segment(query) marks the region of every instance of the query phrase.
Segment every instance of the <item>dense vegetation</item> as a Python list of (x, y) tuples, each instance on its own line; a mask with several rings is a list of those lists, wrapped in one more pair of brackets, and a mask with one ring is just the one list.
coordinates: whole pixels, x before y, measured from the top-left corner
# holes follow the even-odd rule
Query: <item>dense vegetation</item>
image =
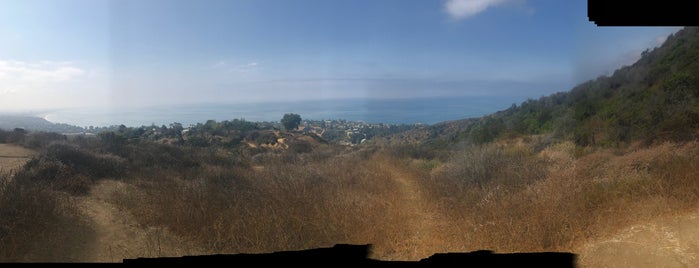
[[(699, 28), (687, 27), (668, 37), (664, 45), (650, 51), (646, 50), (635, 64), (618, 69), (611, 77), (603, 76), (577, 86), (570, 91), (558, 93), (535, 100), (531, 99), (521, 104), (482, 118), (450, 135), (452, 140), (464, 140), (478, 144), (489, 142), (497, 139), (521, 135), (548, 134), (560, 140), (572, 140), (579, 145), (616, 146), (639, 140), (649, 143), (666, 140), (683, 141), (696, 139), (699, 134)], [(443, 129), (445, 125), (437, 125), (435, 129)]]

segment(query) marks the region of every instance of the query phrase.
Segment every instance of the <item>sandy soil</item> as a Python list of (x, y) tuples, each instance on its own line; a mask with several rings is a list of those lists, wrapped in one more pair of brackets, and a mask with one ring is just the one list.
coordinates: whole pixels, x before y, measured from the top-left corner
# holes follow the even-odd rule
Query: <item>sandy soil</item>
[(611, 237), (588, 243), (575, 253), (579, 253), (579, 263), (581, 267), (699, 267), (699, 210), (693, 212), (661, 218), (642, 224), (629, 227)]

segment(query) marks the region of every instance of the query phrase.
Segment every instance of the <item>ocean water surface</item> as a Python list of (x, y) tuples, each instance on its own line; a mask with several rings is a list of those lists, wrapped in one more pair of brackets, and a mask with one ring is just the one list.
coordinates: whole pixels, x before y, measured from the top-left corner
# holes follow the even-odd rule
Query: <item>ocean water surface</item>
[(514, 103), (518, 104), (525, 100), (521, 97), (479, 96), (477, 97), (425, 98), (415, 99), (357, 99), (264, 103), (218, 104), (189, 104), (135, 108), (96, 108), (66, 109), (51, 111), (43, 116), (47, 120), (56, 123), (65, 123), (83, 127), (96, 126), (125, 125), (131, 127), (147, 125), (168, 125), (177, 121), (185, 126), (198, 123), (203, 123), (210, 119), (218, 121), (237, 119), (244, 119), (248, 121), (279, 121), (285, 113), (297, 113), (304, 119), (318, 120), (339, 119), (372, 123), (407, 124), (434, 124), (440, 122), (467, 118), (478, 117), (506, 109)]

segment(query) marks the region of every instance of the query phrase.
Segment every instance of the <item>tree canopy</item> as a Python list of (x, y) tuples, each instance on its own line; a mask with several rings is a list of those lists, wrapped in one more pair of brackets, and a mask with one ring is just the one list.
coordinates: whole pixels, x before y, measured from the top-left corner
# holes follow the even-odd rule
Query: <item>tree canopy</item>
[(302, 120), (300, 115), (292, 113), (286, 113), (281, 120), (281, 124), (283, 125), (286, 130), (291, 130), (295, 129), (300, 125), (301, 121)]

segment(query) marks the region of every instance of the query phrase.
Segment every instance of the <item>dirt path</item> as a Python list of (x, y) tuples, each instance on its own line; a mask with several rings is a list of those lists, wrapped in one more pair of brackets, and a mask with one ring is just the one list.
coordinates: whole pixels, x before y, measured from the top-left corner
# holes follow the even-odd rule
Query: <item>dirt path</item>
[(90, 252), (86, 252), (83, 261), (88, 262), (120, 262), (126, 258), (176, 256), (193, 255), (182, 247), (183, 243), (165, 230), (160, 228), (146, 227), (139, 226), (129, 213), (118, 209), (115, 205), (108, 202), (109, 198), (115, 191), (127, 189), (128, 185), (121, 182), (109, 180), (103, 180), (93, 187), (89, 196), (77, 198), (78, 204), (83, 213), (92, 221), (96, 232), (95, 242)]
[(399, 241), (397, 246), (400, 256), (396, 256), (398, 260), (419, 260), (430, 256), (435, 253), (453, 251), (448, 249), (446, 233), (442, 231), (448, 226), (447, 220), (437, 210), (435, 204), (426, 197), (418, 183), (418, 178), (409, 173), (404, 171), (404, 167), (400, 167), (390, 163), (382, 163), (382, 166), (391, 173), (391, 177), (399, 187), (397, 190), (400, 194), (397, 206), (406, 216), (403, 228), (406, 228), (409, 234), (404, 241)]
[(579, 251), (579, 264), (583, 267), (699, 267), (699, 210), (694, 212), (672, 217), (666, 217), (643, 224), (630, 227), (610, 238), (590, 243), (584, 246)]

